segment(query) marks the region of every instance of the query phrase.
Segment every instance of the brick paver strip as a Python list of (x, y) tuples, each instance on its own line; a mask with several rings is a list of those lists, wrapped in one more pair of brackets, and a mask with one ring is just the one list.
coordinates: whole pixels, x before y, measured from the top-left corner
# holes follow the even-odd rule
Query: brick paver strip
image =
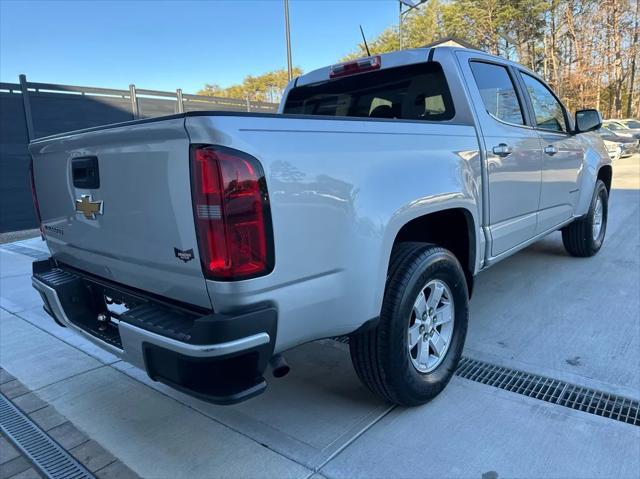
[(41, 409), (45, 408), (48, 404), (33, 392), (29, 392), (29, 393), (13, 398), (12, 402), (28, 415)]
[(115, 462), (94, 473), (98, 479), (138, 479), (138, 476), (119, 460)]
[(20, 455), (13, 459), (0, 465), (0, 479), (8, 479), (12, 478), (16, 475), (29, 469), (32, 467), (31, 463), (27, 460), (25, 456)]
[(46, 432), (67, 451), (90, 440), (88, 437), (71, 423), (67, 421), (59, 426), (55, 427)]
[(12, 400), (14, 398), (28, 393), (29, 391), (24, 385), (17, 380), (13, 380), (0, 385), (0, 391), (8, 398)]
[(15, 378), (3, 369), (0, 369), (0, 384), (5, 384), (3, 383), (9, 382), (15, 380)]
[(10, 442), (4, 435), (0, 434), (0, 465), (13, 459), (20, 456), (20, 454)]
[(42, 478), (34, 468), (30, 468), (12, 477), (11, 479), (42, 479)]
[(109, 465), (117, 460), (117, 458), (103, 448), (94, 440), (90, 440), (68, 451), (89, 470), (94, 473), (99, 470)]
[(32, 420), (42, 429), (46, 432), (47, 431), (64, 423), (67, 422), (67, 419), (55, 410), (54, 406), (47, 406), (34, 412), (29, 415)]

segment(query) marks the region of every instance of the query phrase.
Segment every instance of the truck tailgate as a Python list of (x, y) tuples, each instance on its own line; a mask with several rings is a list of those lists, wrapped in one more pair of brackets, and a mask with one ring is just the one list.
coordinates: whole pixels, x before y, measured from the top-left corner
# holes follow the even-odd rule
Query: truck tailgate
[(206, 308), (211, 306), (199, 258), (192, 208), (189, 163), (189, 139), (184, 127), (184, 118), (171, 118), (92, 131), (73, 133), (33, 142), (29, 147), (33, 160), (34, 179), (46, 240), (54, 258), (73, 267), (128, 286)]

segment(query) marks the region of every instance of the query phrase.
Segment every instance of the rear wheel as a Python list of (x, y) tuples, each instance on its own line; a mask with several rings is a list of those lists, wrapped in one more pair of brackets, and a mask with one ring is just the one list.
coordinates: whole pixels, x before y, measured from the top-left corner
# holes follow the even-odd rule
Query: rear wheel
[(454, 373), (461, 355), (466, 333), (468, 317), (468, 292), (464, 273), (457, 259), (450, 251), (437, 246), (421, 243), (400, 243), (393, 250), (380, 319), (376, 328), (353, 335), (350, 340), (350, 351), (355, 370), (364, 384), (375, 393), (393, 403), (409, 406), (424, 404), (442, 391)]
[(598, 179), (594, 192), (588, 213), (585, 217), (575, 220), (562, 230), (562, 235), (563, 243), (567, 252), (574, 256), (581, 257), (589, 257), (595, 255), (600, 249), (603, 243), (606, 231), (608, 215), (608, 192), (604, 183)]

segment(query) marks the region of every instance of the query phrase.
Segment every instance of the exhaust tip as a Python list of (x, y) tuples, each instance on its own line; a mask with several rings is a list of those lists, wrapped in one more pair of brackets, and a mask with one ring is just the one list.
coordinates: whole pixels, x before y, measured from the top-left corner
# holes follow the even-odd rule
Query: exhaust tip
[(281, 378), (285, 376), (290, 372), (290, 368), (286, 360), (282, 354), (275, 354), (271, 359), (269, 363), (272, 369), (272, 373), (275, 378)]

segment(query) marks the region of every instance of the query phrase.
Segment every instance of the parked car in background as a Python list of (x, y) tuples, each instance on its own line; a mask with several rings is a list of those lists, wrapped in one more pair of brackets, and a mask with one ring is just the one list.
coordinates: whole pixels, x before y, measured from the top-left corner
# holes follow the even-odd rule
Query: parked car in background
[(640, 151), (640, 141), (632, 137), (619, 135), (607, 127), (602, 127), (597, 132), (604, 141), (610, 156), (613, 161), (621, 157), (629, 156)]
[(622, 120), (607, 120), (603, 122), (603, 126), (614, 132), (616, 134), (624, 137), (624, 136), (637, 139), (640, 139), (640, 128), (632, 128), (624, 124)]
[(606, 148), (609, 155), (610, 159), (614, 161), (620, 159), (622, 155), (622, 148), (620, 143), (613, 142), (611, 141), (603, 140)]
[(621, 123), (625, 126), (631, 129), (639, 130), (640, 132), (640, 120), (634, 119), (623, 119), (618, 121)]

